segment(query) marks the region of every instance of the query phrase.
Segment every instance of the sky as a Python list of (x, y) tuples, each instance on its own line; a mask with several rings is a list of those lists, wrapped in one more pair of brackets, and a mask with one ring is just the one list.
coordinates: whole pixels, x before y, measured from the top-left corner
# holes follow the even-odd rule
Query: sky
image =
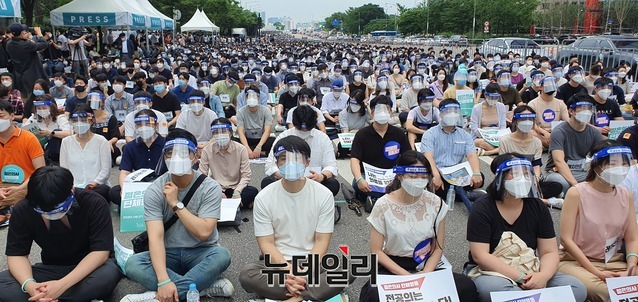
[(350, 7), (357, 7), (369, 3), (373, 3), (385, 8), (387, 2), (387, 13), (392, 14), (396, 14), (397, 9), (395, 4), (397, 3), (409, 7), (414, 7), (419, 2), (423, 2), (423, 0), (324, 0), (241, 0), (241, 5), (246, 8), (259, 12), (266, 11), (266, 19), (273, 17), (282, 17), (286, 16), (290, 17), (297, 22), (322, 21), (333, 13), (339, 11), (344, 12)]

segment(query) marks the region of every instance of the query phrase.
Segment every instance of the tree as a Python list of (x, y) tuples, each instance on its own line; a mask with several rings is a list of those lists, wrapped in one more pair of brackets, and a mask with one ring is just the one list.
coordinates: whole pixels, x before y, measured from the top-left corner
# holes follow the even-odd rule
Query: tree
[(335, 19), (336, 20), (340, 22), (343, 22), (347, 17), (346, 13), (342, 12), (336, 12), (329, 16), (330, 17), (325, 18), (325, 23), (324, 27), (326, 30), (330, 30), (335, 29), (339, 30), (342, 25), (338, 26), (333, 26), (332, 23)]
[(342, 26), (345, 32), (354, 34), (355, 33), (359, 34), (366, 26), (370, 21), (380, 19), (387, 19), (388, 17), (383, 8), (376, 4), (369, 3), (362, 6), (354, 8), (355, 7), (350, 7), (346, 12), (346, 16)]
[(275, 24), (274, 22), (274, 25), (277, 31), (278, 30), (284, 30), (285, 26), (280, 22), (276, 22)]
[(623, 32), (622, 31), (623, 22), (625, 21), (632, 7), (636, 2), (635, 0), (615, 0), (612, 4), (617, 20), (618, 18), (619, 26), (619, 33)]

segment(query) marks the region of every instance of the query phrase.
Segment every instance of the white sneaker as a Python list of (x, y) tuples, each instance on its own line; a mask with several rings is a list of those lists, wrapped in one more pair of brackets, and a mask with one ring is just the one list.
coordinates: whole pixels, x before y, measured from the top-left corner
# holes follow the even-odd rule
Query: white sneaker
[(200, 292), (200, 296), (213, 297), (228, 297), (232, 296), (235, 292), (234, 286), (232, 284), (228, 279), (223, 278), (216, 281), (213, 285), (206, 289)]
[(551, 208), (562, 209), (562, 207), (564, 200), (559, 198), (558, 198), (553, 197), (548, 199), (548, 206)]
[(159, 301), (155, 299), (156, 293), (157, 292), (151, 291), (147, 291), (147, 292), (140, 294), (130, 294), (123, 297), (120, 301), (121, 302), (159, 302)]
[(276, 126), (275, 124), (275, 131), (278, 132), (282, 132), (286, 130), (286, 127), (282, 125), (277, 124)]
[(115, 161), (115, 163), (118, 167), (119, 166), (121, 162), (122, 156), (118, 156)]

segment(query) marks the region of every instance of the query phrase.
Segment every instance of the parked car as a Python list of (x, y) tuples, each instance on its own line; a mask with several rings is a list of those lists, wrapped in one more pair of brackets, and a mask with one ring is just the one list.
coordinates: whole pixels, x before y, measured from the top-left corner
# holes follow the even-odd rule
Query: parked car
[(463, 35), (455, 35), (451, 36), (449, 41), (450, 45), (455, 46), (467, 47), (468, 45), (468, 40), (467, 36)]
[(587, 69), (593, 64), (598, 61), (602, 61), (604, 66), (617, 66), (620, 62), (625, 61), (630, 62), (633, 70), (635, 70), (638, 59), (638, 38), (630, 36), (625, 36), (616, 35), (612, 36), (590, 36), (577, 40), (570, 45), (560, 48), (557, 54), (557, 61), (564, 65), (568, 63), (570, 58), (574, 56), (578, 58), (580, 65)]
[(435, 35), (433, 39), (434, 41), (434, 45), (439, 46), (446, 46), (449, 44), (449, 40), (447, 37), (439, 35)]
[(508, 37), (504, 38), (497, 38), (491, 39), (483, 43), (479, 48), (482, 53), (487, 54), (497, 54), (495, 53), (505, 54), (511, 51), (519, 54), (523, 57), (534, 54), (535, 55), (544, 55), (544, 52), (538, 44), (532, 40), (525, 38)]

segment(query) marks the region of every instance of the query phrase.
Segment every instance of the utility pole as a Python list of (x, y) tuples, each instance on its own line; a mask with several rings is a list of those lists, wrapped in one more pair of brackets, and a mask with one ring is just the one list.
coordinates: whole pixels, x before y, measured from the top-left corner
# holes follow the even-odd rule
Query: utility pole
[(476, 18), (477, 0), (474, 0), (474, 6), (473, 21), (473, 25), (472, 30), (473, 28), (472, 35), (472, 39), (475, 39), (475, 34)]

